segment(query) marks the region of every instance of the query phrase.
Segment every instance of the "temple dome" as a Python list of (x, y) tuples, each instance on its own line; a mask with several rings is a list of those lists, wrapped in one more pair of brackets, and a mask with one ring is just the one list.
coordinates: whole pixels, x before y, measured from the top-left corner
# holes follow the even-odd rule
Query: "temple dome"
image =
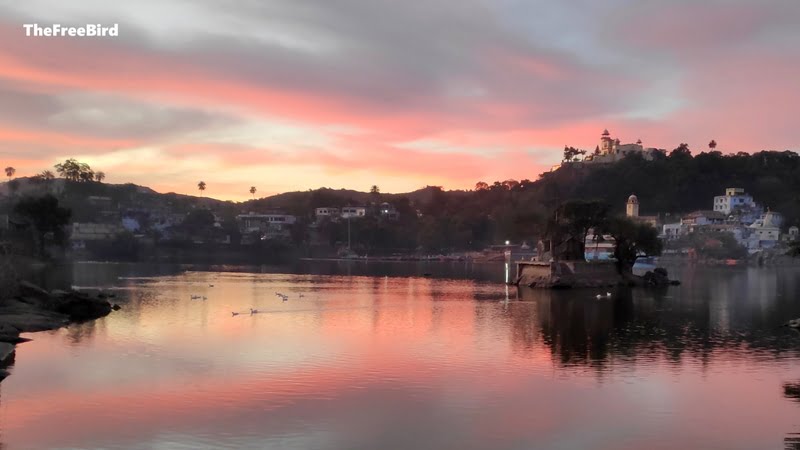
[(639, 203), (638, 198), (637, 196), (632, 194), (632, 195), (629, 196), (627, 203), (632, 204), (637, 204)]

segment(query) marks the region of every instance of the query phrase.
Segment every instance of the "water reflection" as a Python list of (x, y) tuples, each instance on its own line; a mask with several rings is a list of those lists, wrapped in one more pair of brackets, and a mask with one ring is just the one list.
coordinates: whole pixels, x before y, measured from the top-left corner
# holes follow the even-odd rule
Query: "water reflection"
[[(800, 381), (797, 365), (800, 336), (774, 326), (800, 314), (800, 305), (791, 300), (800, 289), (796, 272), (748, 270), (673, 273), (685, 284), (660, 290), (615, 289), (610, 298), (595, 299), (596, 292), (518, 289), (466, 275), (476, 267), (444, 265), (439, 279), (412, 275), (422, 269), (415, 263), (393, 275), (326, 276), (315, 273), (203, 272), (170, 267), (137, 269), (122, 265), (70, 269), (73, 283), (116, 288), (123, 309), (102, 320), (36, 336), (24, 346), (13, 376), (4, 382), (0, 426), (8, 448), (318, 448), (771, 448), (792, 442)], [(387, 267), (336, 266), (335, 271), (382, 273)], [(263, 313), (231, 316), (254, 307)], [(283, 303), (274, 292), (289, 294), (290, 300)], [(207, 296), (207, 301), (190, 300), (191, 295)], [(775, 389), (783, 385), (784, 399)]]

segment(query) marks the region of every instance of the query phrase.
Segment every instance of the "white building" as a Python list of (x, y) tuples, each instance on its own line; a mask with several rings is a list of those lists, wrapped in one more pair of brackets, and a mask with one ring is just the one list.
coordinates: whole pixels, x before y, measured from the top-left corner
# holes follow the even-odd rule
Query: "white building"
[(788, 229), (788, 233), (784, 236), (784, 240), (791, 242), (794, 242), (800, 240), (800, 230), (797, 226), (793, 226)]
[(89, 223), (80, 223), (74, 222), (72, 225), (70, 237), (72, 241), (85, 241), (108, 240), (112, 239), (118, 234), (126, 230), (119, 224)]
[(688, 233), (688, 226), (680, 222), (675, 223), (664, 224), (662, 228), (662, 238), (668, 240), (675, 240)]
[(737, 222), (749, 225), (756, 221), (764, 211), (754, 201), (753, 197), (745, 192), (743, 188), (727, 188), (725, 194), (714, 198), (713, 210), (729, 216), (731, 220)]
[(784, 219), (781, 214), (776, 212), (767, 211), (763, 216), (748, 227), (750, 233), (747, 245), (748, 249), (753, 250), (767, 248), (773, 248), (780, 240), (780, 228)]
[(362, 206), (349, 206), (341, 208), (341, 217), (346, 219), (351, 218), (358, 218), (366, 216), (367, 208)]

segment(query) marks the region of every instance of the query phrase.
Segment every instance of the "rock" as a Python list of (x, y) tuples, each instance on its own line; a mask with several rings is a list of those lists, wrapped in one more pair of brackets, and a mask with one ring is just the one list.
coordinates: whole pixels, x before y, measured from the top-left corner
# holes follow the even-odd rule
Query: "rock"
[(87, 295), (72, 292), (67, 296), (59, 299), (56, 303), (54, 309), (57, 312), (66, 315), (70, 321), (74, 321), (78, 322), (96, 319), (108, 315), (112, 309), (111, 305), (107, 301), (100, 299), (92, 298)]
[(20, 330), (8, 324), (0, 323), (0, 342), (10, 343), (15, 344), (25, 340), (19, 337)]
[(19, 286), (20, 296), (25, 297), (30, 297), (40, 299), (48, 298), (51, 294), (42, 288), (31, 283), (27, 281), (20, 281)]
[(15, 350), (15, 346), (11, 344), (3, 342), (0, 342), (0, 364), (6, 363), (8, 358), (12, 356)]

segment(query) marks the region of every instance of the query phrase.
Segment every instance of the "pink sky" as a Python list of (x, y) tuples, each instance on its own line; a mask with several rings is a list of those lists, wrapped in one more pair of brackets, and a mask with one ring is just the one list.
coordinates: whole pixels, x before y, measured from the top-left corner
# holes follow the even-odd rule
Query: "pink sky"
[[(795, 55), (800, 42), (800, 5), (795, 0), (675, 1), (578, 1), (567, 4), (479, 0), (410, 2), (342, 0), (335, 7), (324, 2), (277, 0), (241, 3), (236, 9), (208, 1), (154, 1), (130, 2), (34, 0), (0, 4), (0, 160), (17, 168), (17, 176), (32, 175), (72, 156), (108, 173), (107, 182), (133, 182), (164, 191), (195, 193), (197, 181), (206, 180), (209, 196), (236, 200), (249, 198), (249, 186), (256, 185), (259, 195), (321, 187), (367, 189), (375, 183), (385, 192), (405, 192), (430, 184), (452, 189), (473, 187), (477, 181), (534, 178), (558, 161), (564, 144), (593, 149), (604, 127), (625, 142), (642, 139), (646, 145), (670, 149), (685, 141), (698, 153), (714, 138), (723, 152), (797, 149), (800, 130), (793, 122), (800, 112), (800, 62)], [(119, 38), (26, 38), (24, 23), (75, 25), (119, 23)]]

